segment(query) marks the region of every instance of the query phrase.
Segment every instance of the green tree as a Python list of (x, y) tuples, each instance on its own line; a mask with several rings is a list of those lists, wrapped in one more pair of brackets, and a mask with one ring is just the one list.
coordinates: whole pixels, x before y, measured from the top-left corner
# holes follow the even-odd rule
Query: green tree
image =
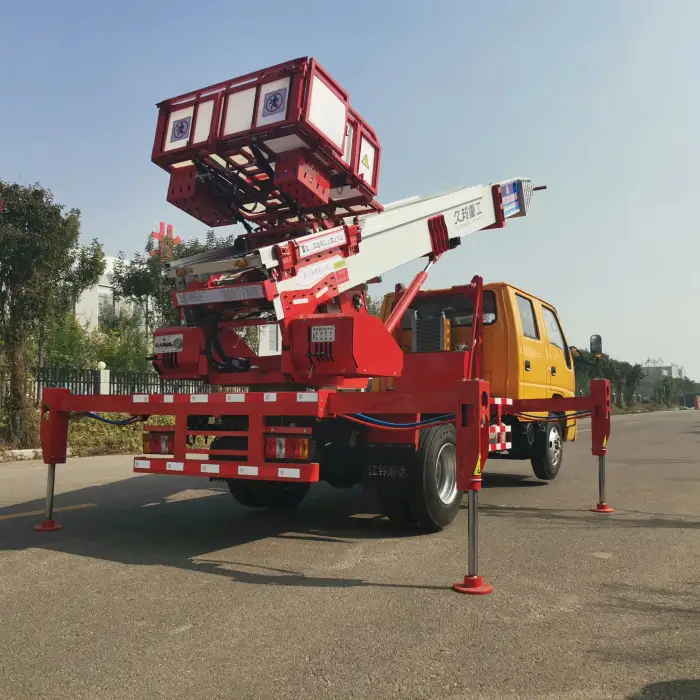
[(670, 406), (673, 402), (673, 390), (671, 377), (663, 376), (657, 383), (652, 394), (652, 400), (657, 404), (663, 406)]
[(109, 308), (103, 309), (100, 320), (100, 328), (90, 333), (90, 343), (92, 350), (92, 363), (89, 365), (94, 367), (97, 362), (103, 361), (111, 371), (132, 371), (145, 372), (152, 368), (151, 362), (147, 359), (152, 353), (152, 346), (149, 334), (146, 329), (144, 315), (139, 306), (120, 305), (113, 309)]
[[(171, 294), (173, 287), (172, 280), (165, 275), (166, 267), (151, 238), (149, 238), (143, 253), (136, 253), (129, 261), (121, 251), (112, 273), (111, 279), (116, 299), (123, 298), (137, 302), (141, 307), (145, 315), (147, 328), (151, 332), (158, 328), (179, 325), (181, 321), (180, 312), (173, 308)], [(197, 239), (172, 245), (171, 251), (173, 261), (201, 253), (233, 246), (234, 235), (219, 236), (212, 230), (208, 230), (203, 241)], [(257, 350), (259, 331), (257, 326), (242, 327), (238, 332), (254, 350)]]
[[(126, 259), (124, 252), (120, 252), (110, 278), (114, 291), (115, 299), (123, 298), (137, 302), (143, 310), (147, 328), (151, 332), (157, 328), (180, 324), (180, 313), (172, 306), (171, 291), (173, 287), (172, 280), (165, 276), (166, 267), (153, 239), (148, 237), (144, 251), (135, 253), (130, 261)], [(212, 230), (208, 230), (203, 241), (193, 240), (170, 245), (170, 252), (174, 260), (233, 245), (234, 236), (219, 236)]]
[(70, 309), (84, 290), (96, 284), (104, 270), (105, 264), (102, 248), (96, 240), (86, 247), (80, 245), (80, 213), (76, 208), (64, 212), (64, 206), (56, 202), (52, 193), (38, 184), (26, 186), (0, 180), (0, 199), (4, 203), (0, 219), (0, 335), (3, 339), (4, 361), (9, 375), (10, 393), (4, 410), (9, 413), (9, 420), (5, 421), (7, 437), (14, 444), (23, 445), (22, 420), (27, 404), (26, 380), (29, 342), (34, 334), (40, 334), (48, 319)]
[(629, 366), (624, 378), (624, 381), (626, 400), (628, 404), (634, 403), (636, 395), (641, 384), (646, 377), (646, 372), (640, 363), (636, 363)]
[(48, 320), (44, 332), (43, 367), (54, 369), (79, 369), (94, 367), (94, 347), (90, 341), (90, 333), (75, 317), (72, 311)]
[(576, 349), (573, 352), (576, 393), (578, 395), (588, 395), (590, 388), (590, 381), (600, 375), (599, 364), (589, 351)]
[(380, 315), (381, 308), (383, 301), (383, 297), (373, 297), (368, 294), (366, 294), (367, 309), (370, 314), (376, 316)]

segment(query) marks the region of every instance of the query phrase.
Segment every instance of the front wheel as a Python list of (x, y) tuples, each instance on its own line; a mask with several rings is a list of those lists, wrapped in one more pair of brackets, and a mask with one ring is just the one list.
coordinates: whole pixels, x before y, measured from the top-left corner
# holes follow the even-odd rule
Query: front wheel
[(542, 480), (553, 480), (559, 472), (563, 459), (563, 441), (561, 425), (557, 422), (551, 422), (544, 425), (543, 429), (537, 431), (532, 448), (531, 464), (536, 477)]

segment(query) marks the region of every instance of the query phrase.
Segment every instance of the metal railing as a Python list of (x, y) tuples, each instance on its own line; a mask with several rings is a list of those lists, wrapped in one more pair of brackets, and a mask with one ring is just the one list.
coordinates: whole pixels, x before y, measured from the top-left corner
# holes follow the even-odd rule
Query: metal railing
[[(223, 391), (223, 387), (211, 386), (200, 380), (176, 380), (164, 379), (154, 372), (115, 371), (91, 369), (70, 369), (45, 368), (26, 376), (25, 395), (28, 400), (36, 404), (40, 403), (43, 388), (65, 388), (78, 395), (111, 394), (115, 395), (157, 393), (176, 394), (183, 393), (210, 393), (216, 391)], [(7, 372), (0, 370), (0, 410), (8, 403), (10, 393), (10, 378)], [(245, 388), (225, 387), (228, 392), (246, 391)]]

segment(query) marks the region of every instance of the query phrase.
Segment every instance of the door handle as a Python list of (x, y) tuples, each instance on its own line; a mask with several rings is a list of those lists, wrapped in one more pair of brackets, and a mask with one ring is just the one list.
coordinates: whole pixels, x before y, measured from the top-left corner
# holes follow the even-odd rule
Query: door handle
[(530, 361), (528, 360), (526, 360), (525, 363), (525, 369), (526, 371), (530, 371), (531, 367)]
[(556, 368), (557, 367), (553, 366), (551, 368), (551, 374), (554, 376), (556, 376)]

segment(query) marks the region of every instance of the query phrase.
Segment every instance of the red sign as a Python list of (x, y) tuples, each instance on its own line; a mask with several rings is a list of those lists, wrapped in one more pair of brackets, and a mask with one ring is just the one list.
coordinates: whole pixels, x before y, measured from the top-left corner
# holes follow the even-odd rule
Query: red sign
[(173, 246), (182, 242), (179, 236), (173, 238), (173, 226), (160, 221), (159, 226), (159, 231), (155, 231), (151, 233), (151, 237), (158, 242), (157, 248), (151, 251), (152, 256), (160, 255), (161, 261), (172, 260), (172, 252)]

